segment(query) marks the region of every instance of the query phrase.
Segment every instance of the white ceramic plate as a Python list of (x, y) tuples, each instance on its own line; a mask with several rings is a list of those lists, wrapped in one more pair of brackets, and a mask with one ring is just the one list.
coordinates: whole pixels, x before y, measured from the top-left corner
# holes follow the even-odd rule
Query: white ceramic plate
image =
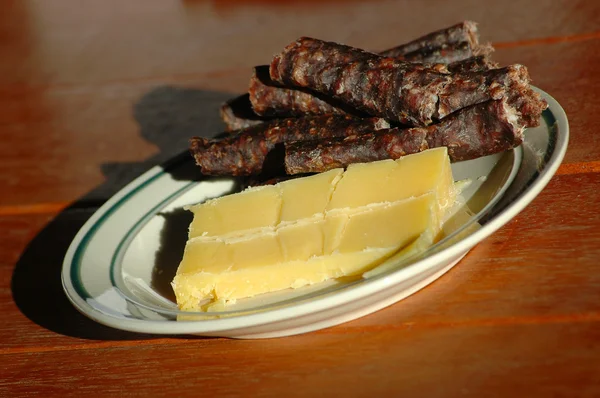
[(471, 248), (510, 220), (528, 205), (545, 186), (556, 171), (566, 151), (568, 140), (568, 122), (563, 109), (551, 96), (540, 91), (549, 104), (540, 127), (526, 130), (525, 143), (515, 150), (470, 161), (452, 164), (455, 180), (469, 179), (473, 182), (462, 193), (473, 215), (456, 225), (456, 230), (425, 253), (408, 264), (390, 264), (377, 275), (353, 281), (335, 281), (239, 301), (225, 312), (185, 313), (176, 310), (169, 284), (174, 275), (182, 254), (192, 213), (181, 210), (183, 206), (235, 191), (239, 185), (235, 179), (212, 179), (194, 180), (199, 174), (189, 154), (185, 153), (171, 160), (168, 164), (155, 167), (134, 181), (104, 204), (88, 221), (75, 237), (65, 257), (62, 276), (64, 289), (68, 297), (79, 311), (98, 322), (118, 329), (157, 334), (193, 334), (242, 338), (276, 337), (302, 333), (335, 325), (363, 316), (395, 303), (429, 284), (454, 266)]

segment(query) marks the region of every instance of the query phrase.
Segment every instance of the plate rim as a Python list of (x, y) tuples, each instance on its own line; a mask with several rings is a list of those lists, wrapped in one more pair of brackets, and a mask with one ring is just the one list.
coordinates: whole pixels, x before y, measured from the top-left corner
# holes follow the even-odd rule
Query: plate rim
[(171, 166), (180, 162), (189, 154), (185, 151), (173, 157), (163, 164), (155, 166), (128, 184), (104, 203), (83, 225), (73, 239), (65, 255), (63, 262), (61, 276), (63, 289), (69, 300), (79, 312), (102, 324), (119, 329), (135, 332), (158, 334), (192, 334), (215, 333), (243, 328), (255, 327), (321, 312), (355, 299), (360, 299), (400, 283), (405, 280), (425, 272), (445, 258), (453, 258), (469, 250), (478, 243), (492, 234), (526, 208), (546, 186), (555, 174), (565, 156), (569, 139), (569, 126), (567, 116), (562, 107), (552, 96), (540, 89), (535, 88), (545, 99), (558, 127), (558, 132), (554, 150), (542, 170), (535, 178), (534, 182), (518, 195), (517, 199), (490, 220), (477, 231), (444, 249), (382, 278), (367, 280), (349, 289), (334, 293), (335, 301), (330, 296), (315, 298), (289, 306), (253, 313), (208, 320), (192, 320), (180, 322), (171, 320), (153, 320), (141, 318), (131, 318), (125, 319), (110, 315), (98, 310), (89, 304), (79, 295), (71, 277), (73, 261), (79, 250), (85, 251), (91, 239), (84, 239), (101, 225), (97, 222), (115, 210), (115, 205), (133, 195), (143, 186), (160, 175)]

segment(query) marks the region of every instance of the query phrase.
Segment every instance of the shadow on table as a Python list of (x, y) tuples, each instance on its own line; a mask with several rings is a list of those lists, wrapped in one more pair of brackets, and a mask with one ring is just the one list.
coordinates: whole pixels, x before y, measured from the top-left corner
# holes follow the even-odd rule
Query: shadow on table
[[(150, 168), (186, 150), (190, 136), (213, 136), (225, 128), (220, 119), (218, 110), (221, 103), (230, 98), (232, 94), (166, 86), (154, 89), (143, 96), (133, 107), (133, 114), (140, 127), (141, 137), (158, 146), (159, 153), (141, 162), (123, 163), (107, 163), (102, 165), (102, 171), (106, 178), (105, 182), (88, 193), (57, 215), (28, 245), (17, 262), (11, 283), (13, 298), (19, 309), (32, 321), (54, 332), (79, 338), (113, 340), (148, 338), (150, 336), (117, 330), (98, 324), (79, 313), (68, 300), (62, 288), (61, 275), (62, 263), (67, 250), (75, 235), (101, 204), (131, 181)], [(174, 176), (178, 179), (193, 179), (196, 171), (196, 178), (199, 173), (194, 168), (184, 168), (185, 174)], [(164, 255), (162, 263), (175, 261), (173, 256)], [(170, 219), (180, 223), (180, 216)], [(164, 266), (173, 273), (176, 268)], [(163, 236), (162, 243), (168, 238)], [(173, 231), (170, 227), (164, 231)]]

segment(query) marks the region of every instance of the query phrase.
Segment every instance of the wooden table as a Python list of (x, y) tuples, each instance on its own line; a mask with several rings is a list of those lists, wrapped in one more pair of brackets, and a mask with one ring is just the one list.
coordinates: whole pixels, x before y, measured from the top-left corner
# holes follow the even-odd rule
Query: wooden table
[[(5, 0), (0, 17), (0, 231), (0, 317), (0, 396), (23, 396), (36, 392), (47, 396), (118, 395), (177, 395), (192, 391), (195, 396), (321, 396), (600, 396), (600, 122), (597, 97), (600, 92), (600, 1), (533, 1), (512, 2), (438, 1), (421, 2), (313, 1), (161, 1)], [(60, 270), (65, 251), (77, 230), (106, 199), (146, 169), (184, 150), (190, 135), (213, 135), (223, 129), (217, 113), (220, 102), (246, 89), (252, 65), (265, 64), (281, 47), (303, 34), (372, 49), (384, 49), (464, 19), (478, 20), (483, 39), (494, 42), (497, 62), (527, 64), (535, 84), (554, 96), (566, 110), (571, 128), (571, 141), (564, 163), (542, 194), (510, 223), (474, 248), (455, 269), (426, 289), (393, 306), (353, 322), (309, 334), (279, 339), (251, 341), (139, 335), (106, 328), (78, 314), (61, 291)]]

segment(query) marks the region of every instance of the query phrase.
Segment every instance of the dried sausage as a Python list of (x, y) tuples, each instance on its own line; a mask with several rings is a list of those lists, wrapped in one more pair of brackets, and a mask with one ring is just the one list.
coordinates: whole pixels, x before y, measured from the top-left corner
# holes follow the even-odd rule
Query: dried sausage
[(282, 119), (264, 123), (241, 130), (235, 134), (221, 139), (208, 139), (200, 137), (192, 137), (190, 145), (190, 150), (197, 164), (205, 175), (230, 175), (239, 176), (260, 174), (268, 155), (277, 145), (285, 142), (309, 140), (365, 134), (380, 129), (389, 128), (389, 124), (385, 120), (377, 118), (358, 119), (350, 116), (336, 115), (325, 115), (323, 116), (306, 117), (295, 119)]

